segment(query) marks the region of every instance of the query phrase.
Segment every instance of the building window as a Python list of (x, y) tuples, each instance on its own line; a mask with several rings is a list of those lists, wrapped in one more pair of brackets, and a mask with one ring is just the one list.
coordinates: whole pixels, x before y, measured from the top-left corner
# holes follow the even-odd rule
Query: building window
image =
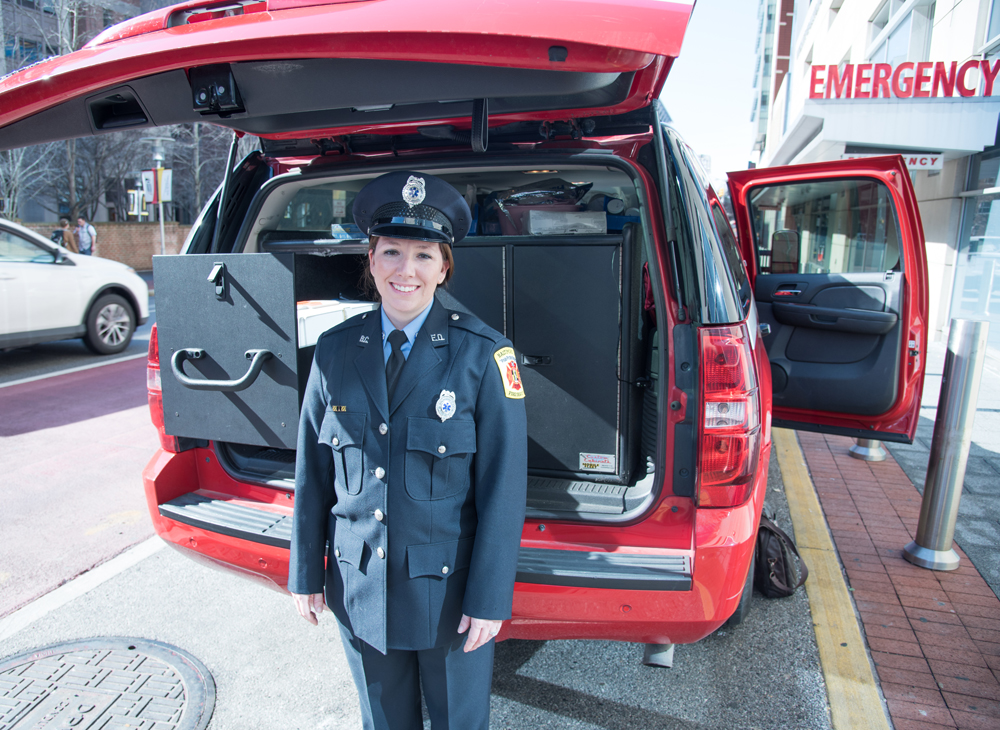
[(1000, 348), (1000, 196), (996, 187), (1000, 170), (1000, 148), (993, 147), (971, 158), (962, 225), (959, 237), (950, 314), (951, 318), (985, 319), (991, 322), (988, 345), (992, 348)]
[(872, 36), (873, 38), (883, 31), (889, 20), (889, 1), (886, 0), (875, 13), (871, 20), (872, 32)]
[(984, 40), (984, 48), (989, 49), (994, 47), (1000, 44), (1000, 0), (991, 0), (990, 6), (989, 19), (987, 25), (986, 36)]
[[(906, 61), (924, 61), (929, 60), (936, 2), (918, 5), (903, 15), (890, 13), (898, 4), (893, 0), (889, 0), (876, 13), (870, 22), (875, 45), (868, 58), (875, 63), (887, 63), (894, 65)], [(992, 0), (999, 4), (1000, 0)]]

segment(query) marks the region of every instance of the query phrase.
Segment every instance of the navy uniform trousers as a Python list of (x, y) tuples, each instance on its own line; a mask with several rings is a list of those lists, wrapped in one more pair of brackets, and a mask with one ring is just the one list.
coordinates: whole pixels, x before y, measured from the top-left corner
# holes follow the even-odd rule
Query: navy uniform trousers
[(524, 394), (510, 342), (470, 314), (448, 311), (436, 300), (402, 368), (391, 404), (387, 398), (380, 314), (376, 311), (355, 317), (320, 336), (302, 405), (296, 466), (296, 494), (288, 588), (298, 594), (324, 593), (341, 627), (345, 647), (359, 693), (366, 728), (420, 728), (419, 687), (421, 683), (434, 728), (487, 728), (494, 642), (466, 655), (457, 629), (462, 615), (491, 620), (509, 619), (526, 498), (527, 444)]

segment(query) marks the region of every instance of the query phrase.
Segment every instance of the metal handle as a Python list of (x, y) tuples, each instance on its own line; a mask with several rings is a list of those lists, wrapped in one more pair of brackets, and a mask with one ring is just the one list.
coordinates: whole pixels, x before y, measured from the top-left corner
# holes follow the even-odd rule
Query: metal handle
[(185, 387), (194, 390), (234, 392), (244, 390), (254, 383), (262, 368), (265, 361), (272, 357), (272, 353), (265, 349), (255, 349), (246, 351), (245, 355), (251, 362), (248, 370), (241, 378), (234, 380), (207, 380), (193, 379), (185, 375), (183, 371), (183, 362), (187, 359), (200, 359), (206, 354), (202, 348), (184, 348), (176, 351), (171, 358), (171, 369), (175, 378)]

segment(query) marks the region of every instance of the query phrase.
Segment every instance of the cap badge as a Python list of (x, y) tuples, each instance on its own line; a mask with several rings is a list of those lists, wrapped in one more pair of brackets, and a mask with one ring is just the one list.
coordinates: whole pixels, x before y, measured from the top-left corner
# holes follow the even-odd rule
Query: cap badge
[(423, 202), (426, 196), (426, 186), (425, 179), (410, 175), (402, 191), (402, 199), (411, 207), (419, 205)]
[(454, 415), (456, 408), (456, 395), (453, 391), (442, 390), (440, 394), (435, 407), (435, 411), (442, 423)]

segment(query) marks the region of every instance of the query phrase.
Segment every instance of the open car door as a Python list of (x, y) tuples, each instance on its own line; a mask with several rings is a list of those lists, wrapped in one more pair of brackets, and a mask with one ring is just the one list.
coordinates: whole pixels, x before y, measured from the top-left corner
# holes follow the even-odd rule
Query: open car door
[(924, 372), (927, 332), (928, 289), (923, 230), (909, 174), (900, 155), (730, 172), (729, 183), (742, 250), (753, 285), (766, 348), (771, 363), (775, 425), (865, 438), (911, 442), (917, 427)]

